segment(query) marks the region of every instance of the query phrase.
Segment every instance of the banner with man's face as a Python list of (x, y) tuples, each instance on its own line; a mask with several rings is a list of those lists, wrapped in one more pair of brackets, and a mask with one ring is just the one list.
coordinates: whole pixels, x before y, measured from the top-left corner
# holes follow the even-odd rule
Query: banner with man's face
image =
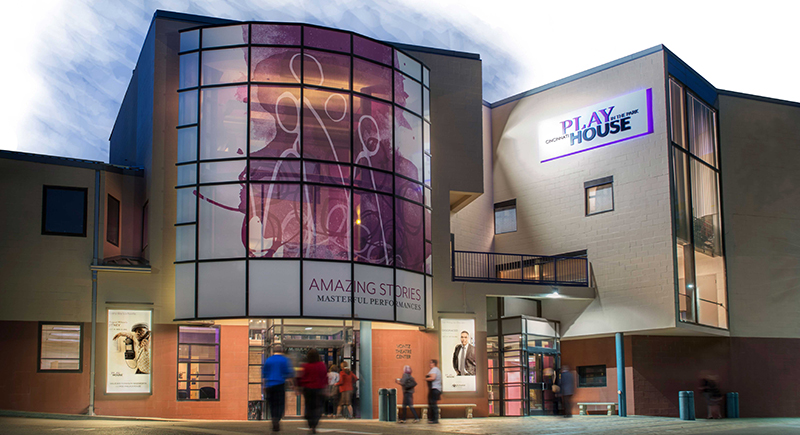
[(443, 387), (443, 392), (476, 392), (476, 375), (479, 368), (485, 369), (477, 362), (477, 352), (475, 340), (475, 319), (440, 319), (441, 366)]
[(128, 310), (108, 309), (108, 342), (106, 384), (106, 393), (152, 393), (151, 384), (152, 314), (152, 310)]

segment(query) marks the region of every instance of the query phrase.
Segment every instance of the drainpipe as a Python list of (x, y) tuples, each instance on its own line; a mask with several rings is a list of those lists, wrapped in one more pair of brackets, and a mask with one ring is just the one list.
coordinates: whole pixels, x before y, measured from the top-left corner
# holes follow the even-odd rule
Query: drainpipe
[[(91, 416), (95, 416), (95, 383), (96, 361), (97, 303), (97, 280), (98, 276), (96, 270), (92, 270), (92, 297), (91, 326), (90, 368), (90, 390), (89, 405), (87, 414)], [(92, 265), (97, 267), (98, 263), (99, 240), (100, 194), (100, 185), (101, 177), (100, 170), (95, 170), (95, 176), (94, 224), (94, 232), (93, 255)]]
[(619, 404), (618, 416), (622, 417), (627, 417), (626, 394), (625, 362), (624, 351), (624, 335), (620, 332), (615, 333), (616, 343), (617, 377), (618, 388)]

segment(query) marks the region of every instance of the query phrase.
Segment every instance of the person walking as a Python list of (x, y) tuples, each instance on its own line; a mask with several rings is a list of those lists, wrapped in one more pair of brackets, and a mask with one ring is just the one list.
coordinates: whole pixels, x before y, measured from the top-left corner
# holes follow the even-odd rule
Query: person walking
[(333, 363), (331, 363), (328, 369), (327, 377), (328, 383), (328, 387), (326, 405), (326, 415), (331, 418), (335, 417), (337, 408), (338, 394), (338, 389), (337, 384), (339, 380), (339, 375), (337, 366)]
[[(342, 370), (339, 374), (339, 380), (337, 383), (340, 395), (339, 412), (342, 416), (351, 419), (353, 415), (352, 405), (353, 383), (354, 381), (358, 381), (358, 377), (350, 370), (346, 361), (341, 363)], [(343, 414), (346, 409), (347, 415)]]
[(327, 385), (327, 376), (325, 364), (321, 362), (320, 357), (316, 349), (310, 349), (307, 354), (307, 362), (302, 366), (303, 370), (302, 374), (298, 380), (299, 386), (303, 388), (303, 394), (306, 403), (305, 416), (312, 433), (316, 433), (316, 428), (321, 418), (323, 393)]
[(418, 423), (419, 419), (413, 405), (413, 396), (417, 383), (413, 377), (411, 376), (412, 370), (410, 366), (406, 365), (404, 368), (404, 373), (402, 377), (395, 380), (397, 384), (401, 385), (403, 394), (402, 411), (401, 419), (397, 423), (405, 423), (406, 417), (406, 409), (410, 407), (411, 412), (414, 417), (414, 423)]
[(425, 377), (429, 387), (428, 400), (428, 405), (430, 413), (429, 416), (429, 424), (439, 424), (439, 414), (438, 401), (441, 397), (442, 385), (442, 375), (440, 370), (438, 367), (438, 362), (435, 358), (430, 361), (430, 370)]
[(282, 353), (282, 348), (279, 344), (273, 347), (273, 355), (266, 359), (262, 367), (262, 378), (265, 385), (267, 399), (272, 421), (273, 431), (280, 431), (280, 421), (283, 416), (285, 408), (285, 404), (286, 384), (287, 380), (294, 377), (294, 371), (290, 361)]
[(574, 377), (568, 365), (564, 365), (561, 370), (561, 379), (560, 388), (561, 402), (564, 414), (564, 418), (572, 418), (572, 407), (571, 400), (575, 387)]

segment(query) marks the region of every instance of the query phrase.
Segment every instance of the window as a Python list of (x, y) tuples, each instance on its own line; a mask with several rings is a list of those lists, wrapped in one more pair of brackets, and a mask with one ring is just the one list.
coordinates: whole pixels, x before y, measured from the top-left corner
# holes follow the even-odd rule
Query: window
[(38, 368), (38, 372), (82, 372), (82, 324), (52, 323), (40, 323)]
[(586, 202), (586, 216), (612, 211), (614, 210), (613, 191), (613, 176), (603, 178), (590, 181), (584, 183)]
[(117, 199), (110, 195), (108, 195), (107, 212), (107, 220), (106, 224), (107, 228), (107, 241), (115, 246), (119, 246), (120, 212), (120, 203)]
[(670, 106), (672, 209), (675, 243), (676, 278), (678, 306), (678, 319), (682, 322), (699, 324), (724, 329), (728, 328), (727, 294), (722, 233), (722, 223), (716, 111), (672, 77), (670, 81)]
[(87, 203), (87, 188), (44, 186), (43, 195), (42, 235), (58, 235), (86, 237)]
[(516, 206), (516, 199), (506, 201), (494, 204), (495, 226), (495, 234), (499, 234), (513, 232), (517, 231)]
[(606, 387), (607, 383), (606, 372), (606, 365), (596, 365), (594, 366), (580, 366), (577, 368), (578, 372), (579, 382), (578, 387)]
[(179, 326), (177, 400), (219, 400), (219, 357), (220, 329), (213, 327), (199, 327)]

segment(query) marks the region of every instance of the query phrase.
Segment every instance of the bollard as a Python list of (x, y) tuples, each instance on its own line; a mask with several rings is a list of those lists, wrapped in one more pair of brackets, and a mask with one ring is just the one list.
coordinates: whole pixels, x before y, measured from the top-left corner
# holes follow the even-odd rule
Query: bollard
[(389, 421), (388, 418), (387, 400), (388, 398), (388, 389), (382, 387), (379, 391), (379, 421)]
[(726, 418), (739, 418), (739, 392), (730, 392), (726, 394)]
[(397, 422), (397, 410), (396, 406), (397, 390), (393, 388), (388, 390), (387, 399), (387, 411), (388, 421), (393, 422)]
[(679, 402), (680, 420), (695, 420), (695, 414), (694, 391), (679, 391)]

